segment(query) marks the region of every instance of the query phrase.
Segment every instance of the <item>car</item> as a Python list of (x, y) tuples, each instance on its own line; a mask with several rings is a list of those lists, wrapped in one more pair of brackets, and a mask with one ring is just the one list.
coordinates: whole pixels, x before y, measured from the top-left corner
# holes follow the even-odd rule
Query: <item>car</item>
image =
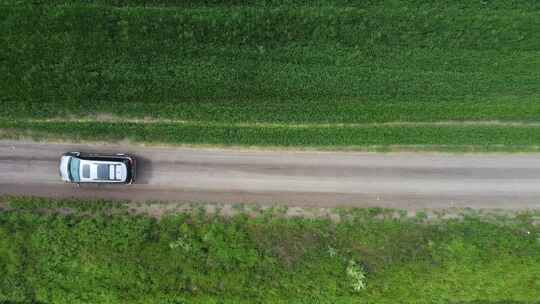
[(65, 182), (78, 184), (85, 183), (98, 183), (121, 184), (131, 184), (135, 181), (136, 166), (135, 157), (125, 154), (105, 154), (93, 153), (67, 152), (62, 155), (60, 159), (59, 169), (61, 178)]

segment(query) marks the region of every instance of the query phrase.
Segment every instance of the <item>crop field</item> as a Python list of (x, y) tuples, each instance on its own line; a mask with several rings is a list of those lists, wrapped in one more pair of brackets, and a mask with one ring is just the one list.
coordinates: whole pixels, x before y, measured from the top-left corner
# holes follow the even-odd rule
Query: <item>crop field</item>
[(100, 201), (58, 201), (35, 198), (4, 198), (0, 201), (0, 302), (11, 303), (375, 303), (468, 303), (494, 304), (498, 303), (535, 304), (540, 297), (540, 228), (537, 214), (523, 213), (516, 216), (504, 215), (492, 216), (469, 214), (458, 219), (428, 218), (420, 212), (414, 217), (408, 217), (396, 211), (375, 209), (331, 210), (340, 219), (284, 217), (284, 210), (244, 211), (225, 217), (200, 210), (163, 214), (159, 217), (132, 211), (136, 206), (120, 202)]
[[(371, 145), (445, 147), (459, 150), (466, 146), (481, 150), (535, 150), (540, 144), (539, 136), (529, 136), (540, 131), (540, 4), (535, 1), (496, 0), (492, 1), (348, 1), (332, 0), (310, 1), (226, 1), (222, 0), (194, 1), (105, 1), (34, 1), (0, 0), (0, 125), (11, 134), (27, 134), (32, 131), (52, 130), (53, 135), (69, 138), (80, 126), (79, 118), (93, 124), (95, 136), (104, 120), (121, 128), (137, 119), (154, 122), (135, 127), (143, 133), (126, 135), (137, 140), (183, 144), (258, 145), (341, 148), (351, 146), (361, 149)], [(252, 141), (248, 135), (234, 138), (199, 136), (225, 132), (258, 134), (269, 137)], [(155, 140), (148, 136), (157, 125), (177, 135)], [(323, 130), (328, 140), (322, 142), (312, 135)], [(87, 132), (78, 132), (75, 137), (85, 139)], [(380, 139), (381, 132), (394, 134)], [(284, 138), (290, 133), (295, 133), (294, 138)]]

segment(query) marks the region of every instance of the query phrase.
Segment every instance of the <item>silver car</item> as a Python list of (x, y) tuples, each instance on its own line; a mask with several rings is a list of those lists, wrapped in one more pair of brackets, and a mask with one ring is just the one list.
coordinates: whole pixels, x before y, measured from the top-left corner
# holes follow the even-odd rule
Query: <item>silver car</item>
[(123, 184), (130, 184), (134, 182), (135, 176), (135, 158), (125, 154), (101, 154), (93, 153), (67, 152), (61, 156), (59, 168), (60, 174), (63, 181), (77, 184), (84, 183), (100, 183)]

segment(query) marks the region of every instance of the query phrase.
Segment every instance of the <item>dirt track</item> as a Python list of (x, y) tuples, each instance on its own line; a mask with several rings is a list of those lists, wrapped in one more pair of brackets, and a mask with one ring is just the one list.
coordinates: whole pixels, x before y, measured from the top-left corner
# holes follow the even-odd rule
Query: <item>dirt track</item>
[[(402, 153), (380, 154), (368, 153), (251, 151), (174, 148), (150, 148), (138, 146), (56, 144), (8, 141), (0, 141), (0, 194), (20, 194), (59, 197), (82, 197), (139, 200), (161, 200), (239, 203), (280, 203), (302, 206), (374, 206), (410, 209), (461, 207), (519, 209), (540, 208), (540, 154), (481, 154), (460, 155), (425, 153)], [(138, 157), (138, 184), (128, 186), (88, 185), (77, 188), (61, 182), (58, 173), (58, 161), (60, 154), (67, 151), (130, 152)]]

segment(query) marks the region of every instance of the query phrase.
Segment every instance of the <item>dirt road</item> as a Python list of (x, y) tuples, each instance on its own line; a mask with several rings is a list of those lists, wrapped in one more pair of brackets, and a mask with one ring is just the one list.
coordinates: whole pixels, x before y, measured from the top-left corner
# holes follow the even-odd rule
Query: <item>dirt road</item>
[[(195, 201), (235, 203), (279, 203), (302, 206), (375, 206), (411, 209), (459, 207), (518, 209), (540, 208), (540, 154), (477, 154), (461, 155), (426, 153), (402, 153), (380, 154), (368, 153), (247, 151), (174, 148), (150, 148), (138, 146), (57, 144), (8, 141), (0, 141), (0, 194), (19, 194), (58, 197), (82, 197), (138, 200)], [(128, 152), (136, 155), (138, 162), (138, 184), (126, 186), (102, 185), (85, 185), (78, 188), (61, 182), (58, 172), (58, 158), (65, 151), (85, 151)]]

